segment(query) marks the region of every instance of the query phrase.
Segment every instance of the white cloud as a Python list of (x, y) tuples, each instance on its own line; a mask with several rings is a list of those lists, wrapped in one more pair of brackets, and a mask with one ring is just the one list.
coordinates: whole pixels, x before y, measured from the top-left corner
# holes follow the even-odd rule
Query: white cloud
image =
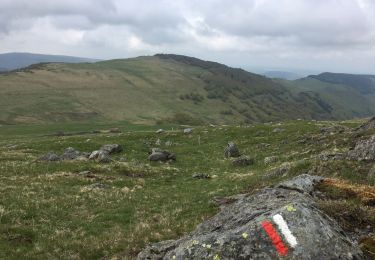
[(0, 0), (0, 52), (23, 51), (84, 56), (103, 58), (117, 58), (156, 53), (157, 52), (185, 54), (218, 61), (237, 66), (248, 67), (260, 66), (292, 68), (302, 68), (334, 71), (339, 70), (370, 73), (375, 64), (374, 54), (375, 42), (375, 2), (371, 0), (247, 0), (238, 0), (230, 2), (223, 0), (158, 0), (49, 0)]

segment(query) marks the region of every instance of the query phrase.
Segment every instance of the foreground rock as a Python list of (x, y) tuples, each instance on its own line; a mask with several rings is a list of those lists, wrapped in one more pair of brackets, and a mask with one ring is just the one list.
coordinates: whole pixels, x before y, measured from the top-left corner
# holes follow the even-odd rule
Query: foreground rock
[(266, 188), (253, 195), (241, 195), (234, 197), (235, 201), (231, 204), (223, 206), (218, 214), (200, 225), (190, 234), (177, 240), (171, 240), (149, 245), (138, 255), (138, 259), (363, 259), (363, 254), (357, 245), (347, 237), (337, 223), (316, 208), (313, 199), (308, 193), (313, 191), (316, 183), (322, 180), (322, 178), (308, 175), (302, 175), (292, 180), (284, 183), (274, 188)]
[(226, 158), (233, 157), (239, 157), (241, 155), (238, 148), (237, 147), (235, 143), (231, 142), (230, 141), (224, 151), (224, 155)]
[(356, 144), (354, 149), (348, 152), (348, 159), (352, 160), (363, 161), (375, 161), (375, 135), (372, 135), (369, 139), (363, 140), (358, 141)]

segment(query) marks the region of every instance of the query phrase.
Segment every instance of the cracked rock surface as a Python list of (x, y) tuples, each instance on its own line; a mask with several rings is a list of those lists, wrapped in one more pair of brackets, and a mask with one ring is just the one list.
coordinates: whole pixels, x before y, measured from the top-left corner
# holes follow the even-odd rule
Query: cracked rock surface
[[(309, 195), (314, 189), (315, 184), (323, 180), (321, 177), (304, 174), (271, 188), (266, 188), (252, 195), (246, 194), (235, 196), (232, 204), (222, 206), (220, 212), (200, 225), (190, 234), (177, 240), (165, 241), (149, 245), (138, 255), (138, 259), (278, 259), (363, 259), (363, 254), (356, 243), (349, 238), (334, 220), (316, 208), (314, 199)], [(270, 221), (287, 248), (286, 256), (281, 256), (262, 226), (263, 221)], [(284, 233), (273, 219), (276, 214), (281, 214), (292, 234), (296, 239), (297, 245), (292, 246)]]

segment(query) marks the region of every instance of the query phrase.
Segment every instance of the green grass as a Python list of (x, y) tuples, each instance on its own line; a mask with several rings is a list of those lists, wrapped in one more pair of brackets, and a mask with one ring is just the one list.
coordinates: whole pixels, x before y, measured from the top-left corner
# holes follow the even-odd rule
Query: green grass
[[(0, 124), (21, 124), (62, 123), (89, 121), (89, 122), (126, 121), (134, 123), (151, 124), (172, 118), (177, 113), (184, 113), (207, 123), (232, 123), (277, 121), (300, 118), (305, 119), (349, 118), (354, 116), (367, 115), (371, 109), (366, 110), (353, 108), (354, 112), (348, 106), (334, 106), (336, 110), (332, 114), (320, 107), (321, 101), (311, 96), (301, 96), (291, 88), (265, 77), (241, 70), (181, 56), (154, 56), (92, 63), (75, 64), (53, 63), (34, 66), (20, 71), (0, 75)], [(361, 104), (362, 100), (345, 90), (344, 95), (356, 97), (355, 104)], [(324, 97), (324, 101), (330, 103), (332, 94)], [(193, 98), (181, 98), (193, 94)], [(370, 108), (372, 103), (366, 103)]]
[[(179, 126), (165, 125), (167, 132), (160, 134), (154, 133), (159, 126), (131, 125), (125, 122), (116, 124), (108, 123), (97, 124), (91, 123), (76, 125), (72, 124), (19, 126), (4, 126), (0, 128), (0, 259), (31, 259), (50, 258), (69, 259), (76, 258), (93, 259), (114, 257), (132, 259), (147, 243), (177, 238), (191, 231), (201, 222), (216, 213), (219, 209), (212, 202), (212, 198), (227, 196), (245, 192), (253, 192), (260, 188), (307, 171), (318, 164), (314, 156), (324, 150), (343, 149), (350, 143), (351, 136), (346, 133), (323, 137), (318, 129), (332, 122), (289, 121), (281, 124), (264, 124), (241, 126), (196, 127), (192, 135), (184, 135)], [(118, 143), (124, 147), (124, 152), (112, 156), (115, 162), (104, 164), (89, 162), (35, 162), (36, 158), (49, 151), (60, 153), (66, 148), (71, 146), (82, 151), (92, 151), (107, 143)], [(254, 165), (243, 167), (235, 167), (223, 155), (223, 149), (228, 141), (236, 142), (241, 152), (255, 159)], [(148, 149), (154, 147), (157, 139), (161, 140), (161, 148), (177, 153), (177, 162), (170, 164), (147, 162)], [(355, 183), (365, 183), (365, 176), (350, 176), (345, 173), (352, 168), (369, 166), (338, 164), (318, 174), (330, 176), (334, 170), (337, 178), (350, 179)], [(44, 135), (59, 130), (69, 132), (108, 128), (119, 127), (124, 131), (120, 134), (106, 133), (56, 137)], [(285, 162), (291, 162), (292, 170), (284, 176), (265, 177), (265, 173)], [(192, 174), (200, 172), (218, 176), (211, 179), (193, 179)], [(264, 158), (272, 155), (279, 156), (279, 160), (271, 165), (264, 165)], [(77, 173), (90, 170), (96, 176), (90, 179)], [(102, 182), (107, 188), (94, 190), (91, 185)], [(275, 127), (286, 130), (279, 133), (272, 132)], [(309, 137), (310, 141), (300, 144), (300, 140)], [(165, 147), (165, 141), (172, 141), (172, 146)], [(320, 144), (315, 141), (320, 138), (324, 141)], [(351, 122), (352, 127), (359, 125)]]

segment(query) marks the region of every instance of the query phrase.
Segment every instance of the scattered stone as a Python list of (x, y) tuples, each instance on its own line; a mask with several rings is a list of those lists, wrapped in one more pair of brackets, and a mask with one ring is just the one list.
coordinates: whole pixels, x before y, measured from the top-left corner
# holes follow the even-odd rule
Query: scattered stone
[(357, 142), (354, 149), (348, 152), (347, 157), (347, 158), (351, 160), (364, 161), (374, 161), (375, 159), (375, 135), (372, 135), (369, 139), (363, 140), (361, 140)]
[(345, 158), (345, 154), (343, 153), (338, 153), (330, 151), (324, 151), (318, 155), (317, 158), (322, 161), (339, 160), (344, 160)]
[(52, 152), (48, 152), (47, 154), (43, 155), (37, 159), (40, 161), (59, 161), (63, 159), (61, 158), (56, 154)]
[(121, 145), (117, 144), (105, 144), (107, 145), (103, 145), (100, 149), (100, 150), (105, 151), (109, 154), (118, 153), (123, 151), (121, 150), (123, 150)]
[(233, 157), (239, 157), (240, 155), (240, 153), (235, 143), (231, 142), (230, 141), (224, 151), (224, 155), (226, 158)]
[(83, 171), (78, 173), (79, 175), (89, 178), (95, 178), (96, 176), (95, 174), (90, 171), (86, 170), (88, 171)]
[(108, 163), (112, 161), (109, 156), (109, 154), (104, 151), (101, 151), (101, 154), (100, 152), (97, 158), (97, 161), (100, 163)]
[(204, 173), (195, 173), (191, 176), (194, 178), (199, 179), (208, 179), (212, 177), (208, 174)]
[(318, 176), (314, 176), (306, 174), (302, 174), (290, 180), (285, 181), (276, 186), (276, 187), (285, 189), (289, 189), (296, 190), (296, 191), (309, 193), (313, 191), (316, 184), (321, 183), (324, 179), (325, 178)]
[[(312, 196), (289, 187), (301, 189), (307, 192), (312, 189), (314, 185), (320, 177), (302, 175), (290, 181), (285, 187), (266, 188), (252, 195), (246, 194), (231, 197), (228, 203), (223, 204), (219, 213), (202, 223), (192, 233), (177, 240), (169, 240), (149, 245), (138, 254), (138, 259), (277, 259), (363, 259), (363, 254), (358, 245), (351, 240), (339, 226), (338, 223), (318, 209)], [(286, 256), (281, 256), (272, 242), (266, 227), (270, 222), (283, 239), (286, 249), (283, 253)], [(286, 224), (280, 229), (280, 219)], [(289, 233), (285, 231), (287, 225)]]
[(155, 143), (155, 145), (160, 146), (161, 144), (161, 140), (158, 138)]
[(164, 130), (163, 129), (159, 129), (155, 132), (158, 134), (160, 134), (164, 132)]
[(165, 142), (165, 146), (172, 146), (172, 141), (169, 141), (169, 140)]
[(190, 134), (194, 131), (193, 130), (192, 128), (187, 128), (183, 130), (183, 133), (186, 134)]
[(67, 147), (69, 148), (66, 148), (64, 152), (61, 156), (62, 159), (65, 160), (73, 160), (80, 156), (80, 152), (72, 147)]
[(122, 133), (121, 129), (117, 127), (115, 128), (110, 128), (109, 131), (111, 133)]
[(331, 135), (339, 133), (343, 133), (344, 131), (348, 129), (349, 128), (339, 125), (332, 125), (334, 126), (324, 127), (320, 129), (321, 134), (327, 135)]
[(108, 185), (103, 183), (94, 183), (90, 185), (89, 184), (89, 188), (94, 189), (109, 189), (112, 187)]
[(152, 148), (151, 151), (151, 153), (148, 158), (151, 161), (160, 161), (164, 162), (169, 161), (175, 161), (176, 159), (176, 155), (167, 151), (161, 150), (157, 148)]
[(232, 164), (235, 166), (245, 166), (252, 165), (254, 162), (255, 161), (251, 158), (247, 156), (241, 156), (237, 158), (232, 161)]
[(266, 165), (274, 163), (278, 161), (278, 156), (268, 156), (270, 157), (265, 157), (264, 161), (264, 165), (265, 163)]

